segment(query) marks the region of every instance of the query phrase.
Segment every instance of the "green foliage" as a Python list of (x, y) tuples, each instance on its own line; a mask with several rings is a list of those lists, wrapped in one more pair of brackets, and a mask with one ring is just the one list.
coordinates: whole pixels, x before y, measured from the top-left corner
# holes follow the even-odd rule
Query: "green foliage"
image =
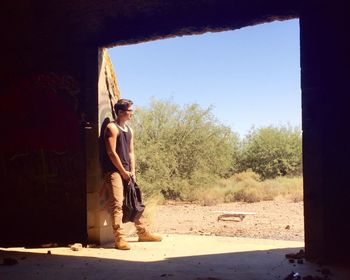
[(235, 172), (237, 164), (237, 157), (240, 138), (227, 127), (218, 123), (211, 112), (211, 108), (201, 109), (196, 103), (181, 107), (169, 101), (162, 101), (152, 100), (150, 107), (136, 110), (133, 125), (135, 136), (136, 164), (138, 179), (146, 196), (162, 193), (165, 198), (182, 200), (189, 196), (191, 188), (209, 186), (218, 178), (229, 177)]
[(224, 202), (240, 201), (247, 202), (254, 202), (272, 199), (278, 195), (288, 196), (292, 201), (302, 201), (302, 183), (289, 177), (301, 176), (302, 168), (301, 139), (300, 129), (287, 126), (275, 127), (271, 126), (257, 129), (253, 128), (242, 142), (230, 128), (219, 123), (212, 114), (211, 108), (203, 109), (196, 104), (192, 104), (182, 107), (170, 101), (151, 100), (150, 107), (137, 109), (133, 121), (133, 127), (135, 134), (136, 166), (138, 181), (142, 187), (144, 195), (148, 198), (161, 195), (164, 199), (183, 200), (209, 205)]
[(252, 169), (256, 173), (260, 175), (262, 179), (273, 178), (280, 176), (294, 176), (301, 175), (302, 169), (302, 148), (301, 133), (299, 128), (293, 128), (289, 126), (285, 127), (284, 126), (278, 127), (270, 126), (258, 129), (253, 128), (249, 133), (243, 142), (240, 163), (240, 170)]

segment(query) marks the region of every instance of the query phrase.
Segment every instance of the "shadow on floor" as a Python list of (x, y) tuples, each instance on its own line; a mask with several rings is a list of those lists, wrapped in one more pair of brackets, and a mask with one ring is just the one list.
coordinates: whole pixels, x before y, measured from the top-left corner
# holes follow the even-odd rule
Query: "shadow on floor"
[[(18, 264), (8, 266), (0, 265), (0, 280), (35, 279), (171, 279), (212, 280), (235, 279), (239, 280), (252, 279), (266, 280), (277, 279), (284, 279), (292, 272), (297, 272), (302, 276), (310, 275), (315, 276), (322, 276), (321, 269), (318, 265), (305, 262), (301, 264), (292, 264), (284, 257), (286, 253), (296, 253), (300, 248), (291, 248), (256, 251), (187, 256), (173, 257), (164, 256), (163, 260), (153, 260), (156, 250), (150, 250), (149, 258), (147, 258), (148, 251), (133, 252), (133, 254), (144, 255), (144, 260), (140, 261), (126, 260), (131, 257), (130, 252), (120, 251), (110, 248), (85, 248), (81, 251), (72, 253), (69, 248), (47, 248), (40, 253), (0, 250), (1, 259), (9, 258), (17, 260)], [(332, 273), (328, 279), (341, 280), (350, 279), (350, 272), (339, 268), (335, 269), (327, 268)], [(60, 255), (66, 251), (71, 255)], [(90, 256), (82, 256), (86, 253)]]

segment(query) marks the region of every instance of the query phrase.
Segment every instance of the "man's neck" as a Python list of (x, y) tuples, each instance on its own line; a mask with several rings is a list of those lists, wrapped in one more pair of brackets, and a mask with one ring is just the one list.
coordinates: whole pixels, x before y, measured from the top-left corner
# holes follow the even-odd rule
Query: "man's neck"
[(117, 118), (116, 122), (118, 125), (120, 127), (124, 129), (126, 128), (126, 122), (127, 121), (123, 120)]

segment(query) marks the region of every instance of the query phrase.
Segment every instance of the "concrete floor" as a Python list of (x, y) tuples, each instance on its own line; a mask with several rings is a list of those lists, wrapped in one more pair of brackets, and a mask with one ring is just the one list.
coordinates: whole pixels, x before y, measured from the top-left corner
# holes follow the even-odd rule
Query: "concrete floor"
[[(307, 275), (316, 276), (322, 276), (320, 266), (306, 262), (302, 264), (290, 263), (285, 257), (285, 253), (297, 253), (305, 245), (301, 242), (207, 236), (181, 235), (163, 235), (164, 239), (161, 243), (144, 243), (136, 242), (136, 238), (128, 238), (132, 247), (131, 251), (123, 251), (115, 250), (112, 244), (103, 248), (83, 248), (79, 251), (73, 251), (67, 247), (31, 249), (21, 248), (0, 248), (0, 263), (5, 258), (15, 258), (19, 264), (11, 265), (0, 265), (0, 280), (61, 279), (167, 279), (176, 280), (180, 279), (203, 280), (221, 280), (225, 279), (246, 280), (259, 280), (284, 279), (292, 272), (298, 272), (302, 278)], [(350, 271), (343, 268), (327, 267), (332, 272), (328, 279), (337, 280), (350, 280)]]

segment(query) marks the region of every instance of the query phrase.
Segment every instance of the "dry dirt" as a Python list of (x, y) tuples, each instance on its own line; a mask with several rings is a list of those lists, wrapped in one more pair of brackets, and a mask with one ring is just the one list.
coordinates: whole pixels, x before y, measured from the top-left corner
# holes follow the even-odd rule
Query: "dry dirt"
[[(205, 235), (228, 236), (256, 238), (284, 240), (295, 240), (302, 241), (304, 237), (303, 202), (292, 202), (284, 198), (279, 198), (272, 201), (266, 201), (255, 203), (243, 203), (239, 202), (219, 204), (214, 206), (203, 206), (194, 204), (190, 204), (169, 202), (165, 205), (157, 206), (155, 213), (151, 216), (152, 226), (154, 231), (164, 234), (168, 233)], [(219, 214), (212, 211), (227, 211), (250, 212), (256, 213), (253, 215), (248, 215), (241, 221), (236, 218), (227, 218), (227, 220), (218, 220)]]

